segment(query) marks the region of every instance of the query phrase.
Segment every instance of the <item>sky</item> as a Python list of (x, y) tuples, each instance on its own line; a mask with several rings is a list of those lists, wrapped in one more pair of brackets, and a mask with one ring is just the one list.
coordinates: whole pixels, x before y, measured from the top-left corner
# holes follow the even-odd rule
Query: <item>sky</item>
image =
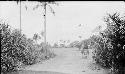
[[(103, 1), (94, 1), (96, 2), (90, 1), (59, 1), (55, 3), (57, 3), (60, 5), (55, 5), (49, 4), (53, 9), (55, 11), (55, 15), (54, 16), (51, 12), (51, 10), (48, 5), (47, 8), (47, 13), (46, 18), (47, 16), (46, 22), (47, 28), (47, 43), (48, 41), (51, 45), (52, 44), (56, 42), (59, 42), (59, 40), (70, 40), (71, 42), (76, 40), (80, 40), (86, 39), (90, 37), (93, 33), (91, 32), (100, 25), (102, 26), (102, 30), (105, 29), (106, 25), (104, 21), (104, 17), (105, 17), (107, 13), (113, 14), (112, 13), (118, 12), (122, 14), (125, 13), (125, 2), (121, 1), (107, 1), (109, 2)], [(21, 11), (22, 23), (22, 31), (28, 38), (32, 38), (34, 33), (38, 33), (40, 34), (44, 29), (44, 21), (43, 14), (44, 12), (43, 7), (38, 7), (37, 9), (33, 10), (33, 8), (39, 3), (37, 2), (27, 2), (25, 1), (21, 3), (22, 5), (21, 4), (22, 13)], [(1, 19), (7, 22), (13, 28), (18, 28), (18, 30), (20, 26), (19, 25), (20, 21), (19, 12), (20, 12), (19, 5), (16, 4), (16, 2), (2, 2), (1, 0), (0, 5), (0, 19)], [(25, 5), (27, 6), (27, 10), (25, 9)], [(43, 41), (43, 37), (40, 41), (40, 42)], [(80, 39), (79, 36), (82, 36), (82, 38)]]

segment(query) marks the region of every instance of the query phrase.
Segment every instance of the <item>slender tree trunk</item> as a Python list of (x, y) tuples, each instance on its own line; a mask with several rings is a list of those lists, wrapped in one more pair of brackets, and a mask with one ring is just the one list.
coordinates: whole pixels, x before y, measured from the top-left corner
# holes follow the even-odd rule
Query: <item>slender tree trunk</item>
[[(46, 41), (46, 3), (45, 1), (44, 8), (45, 12), (44, 17), (44, 40), (46, 53), (47, 56), (47, 50)], [(46, 55), (46, 59), (47, 57)]]
[(21, 1), (19, 1), (20, 3), (20, 33), (21, 31), (21, 21), (22, 23), (21, 18)]
[(44, 17), (44, 41), (46, 45), (46, 3), (45, 1), (44, 8), (45, 12)]

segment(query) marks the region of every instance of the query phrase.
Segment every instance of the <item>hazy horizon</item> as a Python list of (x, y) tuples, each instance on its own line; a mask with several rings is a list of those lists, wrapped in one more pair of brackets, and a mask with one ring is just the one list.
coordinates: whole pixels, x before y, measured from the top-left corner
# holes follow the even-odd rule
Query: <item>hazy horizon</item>
[[(92, 31), (97, 28), (97, 26), (101, 25), (103, 29), (105, 28), (105, 24), (103, 20), (104, 16), (106, 16), (107, 13), (113, 13), (118, 12), (122, 14), (125, 13), (125, 2), (121, 1), (107, 1), (109, 2), (103, 1), (97, 1), (93, 2), (87, 1), (70, 1), (72, 2), (67, 1), (63, 1), (59, 2), (60, 1), (56, 2), (59, 3), (59, 6), (54, 5), (50, 4), (50, 6), (54, 9), (55, 13), (55, 16), (51, 13), (49, 7), (47, 7), (47, 43), (48, 41), (51, 45), (52, 44), (59, 41), (60, 40), (68, 40), (72, 41), (86, 39), (87, 38), (92, 35)], [(22, 19), (22, 32), (27, 35), (28, 38), (32, 38), (34, 33), (39, 33), (44, 30), (43, 17), (43, 8), (39, 8), (35, 10), (31, 9), (39, 2), (24, 2), (23, 0), (22, 5), (22, 15), (21, 13)], [(20, 27), (19, 24), (20, 19), (19, 16), (19, 5), (17, 5), (16, 1), (12, 1), (12, 2), (7, 1), (5, 2), (0, 2), (0, 18), (7, 22), (10, 25), (14, 28), (18, 28)], [(25, 5), (27, 5), (27, 10), (25, 9)], [(82, 36), (82, 38), (80, 39), (79, 36)], [(42, 39), (40, 42), (43, 41)]]

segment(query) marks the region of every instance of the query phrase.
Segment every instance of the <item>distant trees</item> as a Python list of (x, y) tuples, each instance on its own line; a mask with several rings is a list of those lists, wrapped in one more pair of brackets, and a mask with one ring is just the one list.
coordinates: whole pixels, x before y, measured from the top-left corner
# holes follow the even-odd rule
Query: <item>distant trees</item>
[(59, 48), (60, 47), (65, 47), (65, 44), (60, 44)]
[(57, 48), (58, 46), (58, 44), (56, 43), (54, 43), (53, 47)]
[(78, 47), (79, 43), (79, 41), (74, 41), (68, 45), (71, 47)]

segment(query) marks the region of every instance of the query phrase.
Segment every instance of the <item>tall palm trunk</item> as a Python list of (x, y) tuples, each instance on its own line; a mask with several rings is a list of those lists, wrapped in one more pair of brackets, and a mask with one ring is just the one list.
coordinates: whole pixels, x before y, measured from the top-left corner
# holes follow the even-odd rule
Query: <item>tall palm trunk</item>
[(45, 1), (44, 8), (45, 11), (44, 14), (45, 12), (44, 17), (44, 41), (46, 45), (46, 3)]
[[(45, 12), (44, 17), (44, 38), (45, 48), (46, 54), (47, 55), (47, 50), (46, 41), (46, 1), (44, 4), (44, 12), (45, 10), (44, 14)], [(46, 55), (46, 58), (47, 58), (47, 56)]]
[(20, 33), (21, 31), (21, 21), (22, 23), (21, 18), (21, 1), (19, 1), (20, 3)]

